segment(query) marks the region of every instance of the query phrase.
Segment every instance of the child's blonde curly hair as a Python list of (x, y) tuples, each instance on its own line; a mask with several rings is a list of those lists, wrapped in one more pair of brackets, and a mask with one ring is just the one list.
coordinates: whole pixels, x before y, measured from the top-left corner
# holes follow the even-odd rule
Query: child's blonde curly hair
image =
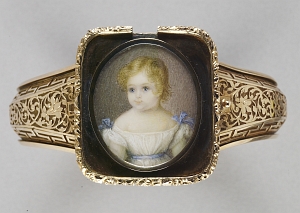
[(157, 94), (160, 96), (162, 101), (164, 101), (168, 100), (171, 94), (171, 89), (169, 83), (169, 75), (168, 70), (166, 66), (162, 60), (158, 58), (155, 58), (143, 56), (137, 58), (133, 60), (128, 64), (121, 68), (118, 74), (117, 81), (122, 90), (126, 91), (127, 89), (127, 83), (130, 77), (131, 77), (143, 71), (144, 71), (149, 79), (150, 82), (154, 83), (157, 90)]

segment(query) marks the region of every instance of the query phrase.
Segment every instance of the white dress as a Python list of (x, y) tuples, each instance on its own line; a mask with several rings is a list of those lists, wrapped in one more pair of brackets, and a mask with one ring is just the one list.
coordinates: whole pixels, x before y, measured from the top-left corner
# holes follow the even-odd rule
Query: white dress
[(114, 125), (110, 128), (106, 128), (102, 130), (102, 135), (104, 140), (108, 147), (109, 147), (114, 143), (124, 148), (113, 153), (123, 160), (138, 166), (148, 167), (158, 165), (166, 162), (173, 158), (172, 152), (170, 150), (179, 143), (183, 143), (186, 144), (190, 138), (192, 133), (192, 129), (189, 124), (183, 123), (177, 123), (175, 126), (168, 130), (159, 132), (141, 133), (134, 133), (122, 130), (118, 126)]

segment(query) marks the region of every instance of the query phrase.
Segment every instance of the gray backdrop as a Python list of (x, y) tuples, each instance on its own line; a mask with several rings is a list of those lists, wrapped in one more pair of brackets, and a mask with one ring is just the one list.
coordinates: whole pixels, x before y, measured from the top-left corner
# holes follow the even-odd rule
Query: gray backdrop
[(121, 90), (120, 86), (117, 83), (117, 77), (120, 70), (123, 67), (139, 56), (155, 57), (161, 59), (166, 65), (169, 75), (169, 82), (171, 90), (171, 94), (168, 100), (161, 103), (163, 107), (174, 115), (179, 116), (182, 111), (187, 112), (188, 116), (192, 118), (196, 121), (197, 117), (197, 96), (196, 89), (191, 76), (187, 68), (180, 58), (173, 53), (166, 49), (155, 45), (148, 45), (150, 44), (142, 45), (141, 44), (122, 51), (109, 60), (99, 75), (95, 85), (93, 108), (97, 124), (99, 126), (104, 118), (108, 117), (114, 121), (123, 113), (133, 107), (128, 103), (127, 93)]
[[(200, 0), (196, 1), (141, 1), (137, 0), (123, 1), (112, 1), (96, 0), (92, 1), (66, 0), (40, 1), (36, 0), (3, 0), (0, 4), (0, 20), (1, 104), (1, 138), (0, 160), (1, 164), (0, 201), (1, 212), (158, 212), (300, 212), (299, 195), (300, 186), (299, 155), (299, 103), (298, 92), (300, 75), (298, 62), (300, 54), (300, 1), (261, 0), (253, 1), (230, 0), (226, 1)], [(74, 64), (77, 46), (81, 38), (89, 29), (101, 26), (115, 26), (118, 25), (132, 25), (135, 32), (155, 32), (158, 25), (188, 25), (200, 27), (207, 30), (217, 45), (220, 61), (239, 67), (259, 71), (274, 77), (282, 91), (287, 95), (288, 105), (288, 119), (279, 131), (276, 139), (257, 142), (231, 148), (220, 153), (217, 169), (209, 179), (193, 185), (176, 187), (147, 187), (109, 186), (92, 183), (83, 176), (77, 166), (75, 155), (47, 149), (25, 147), (18, 143), (18, 138), (9, 125), (8, 107), (16, 92), (17, 86), (27, 79)]]

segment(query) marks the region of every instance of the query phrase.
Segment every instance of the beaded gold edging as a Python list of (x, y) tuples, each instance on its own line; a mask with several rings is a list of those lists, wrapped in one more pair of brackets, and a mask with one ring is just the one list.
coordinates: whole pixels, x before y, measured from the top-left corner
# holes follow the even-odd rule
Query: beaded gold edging
[[(126, 185), (153, 186), (168, 185), (185, 185), (195, 183), (205, 179), (211, 174), (212, 174), (216, 166), (220, 148), (219, 145), (219, 136), (220, 130), (219, 126), (220, 110), (220, 101), (218, 87), (218, 81), (217, 70), (219, 69), (218, 56), (216, 46), (206, 31), (193, 27), (172, 26), (174, 27), (158, 27), (158, 32), (166, 33), (189, 34), (205, 41), (209, 48), (212, 58), (211, 57), (214, 74), (214, 89), (213, 87), (214, 97), (215, 119), (215, 124), (214, 128), (215, 136), (215, 140), (213, 143), (213, 155), (209, 165), (202, 174), (198, 174), (185, 177), (167, 177), (147, 178), (123, 177), (107, 176), (95, 173), (88, 168), (84, 163), (80, 141), (80, 113), (78, 99), (75, 102), (75, 108), (74, 112), (76, 117), (75, 122), (75, 151), (77, 158), (77, 162), (83, 174), (89, 179), (97, 183), (101, 183), (113, 185), (119, 185), (117, 184)], [(75, 86), (75, 93), (79, 98), (80, 90), (80, 80), (81, 66), (83, 59), (84, 52), (88, 43), (95, 37), (100, 35), (120, 33), (132, 33), (132, 27), (119, 27), (97, 28), (89, 31), (82, 39), (78, 48), (76, 59), (76, 65), (78, 65), (75, 71), (75, 75), (76, 81)]]
[(102, 27), (89, 30), (87, 33), (81, 40), (77, 50), (76, 61), (76, 65), (79, 65), (78, 71), (80, 71), (80, 67), (85, 50), (88, 43), (94, 38), (100, 35), (120, 34), (125, 33), (132, 33), (132, 27), (130, 26), (117, 26), (115, 27)]
[(81, 67), (82, 62), (84, 53), (87, 45), (92, 39), (100, 35), (111, 34), (127, 33), (131, 33), (132, 31), (132, 27), (128, 26), (118, 26), (116, 27), (108, 27), (96, 28), (88, 31), (86, 35), (82, 38), (78, 47), (76, 57), (76, 62), (75, 77), (76, 81), (74, 85), (74, 92), (76, 96), (74, 111), (75, 117), (74, 125), (75, 143), (75, 153), (77, 158), (77, 162), (83, 174), (87, 177), (88, 177), (87, 173), (93, 173), (95, 176), (96, 174), (88, 170), (84, 164), (82, 157), (82, 151), (80, 143), (81, 132), (80, 129), (80, 117), (79, 100), (78, 100), (81, 90), (81, 83), (80, 79)]

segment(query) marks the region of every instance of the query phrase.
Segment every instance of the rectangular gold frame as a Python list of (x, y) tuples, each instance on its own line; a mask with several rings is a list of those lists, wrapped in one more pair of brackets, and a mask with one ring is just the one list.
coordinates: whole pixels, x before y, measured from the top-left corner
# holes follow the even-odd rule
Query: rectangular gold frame
[(212, 95), (214, 94), (213, 100), (215, 112), (214, 129), (213, 155), (210, 163), (203, 173), (184, 177), (142, 177), (144, 178), (136, 177), (119, 177), (102, 175), (90, 170), (85, 163), (83, 157), (80, 139), (81, 139), (80, 122), (80, 112), (78, 99), (80, 95), (81, 86), (80, 79), (81, 67), (84, 53), (88, 43), (94, 38), (100, 35), (130, 33), (132, 33), (132, 27), (128, 26), (118, 26), (116, 27), (96, 28), (88, 31), (88, 32), (81, 40), (77, 53), (75, 74), (76, 78), (75, 87), (75, 107), (74, 112), (76, 117), (74, 130), (76, 138), (75, 141), (75, 151), (78, 164), (83, 174), (89, 179), (95, 182), (100, 183), (116, 185), (118, 184), (127, 185), (152, 186), (163, 185), (183, 185), (195, 183), (205, 179), (212, 174), (216, 166), (220, 149), (219, 145), (220, 143), (219, 139), (220, 129), (219, 125), (220, 111), (220, 103), (218, 87), (218, 77), (217, 72), (219, 68), (217, 49), (214, 43), (206, 31), (193, 27), (174, 26), (172, 27), (158, 27), (158, 33), (167, 33), (186, 34), (194, 36), (204, 41), (207, 45), (210, 51), (214, 78)]

